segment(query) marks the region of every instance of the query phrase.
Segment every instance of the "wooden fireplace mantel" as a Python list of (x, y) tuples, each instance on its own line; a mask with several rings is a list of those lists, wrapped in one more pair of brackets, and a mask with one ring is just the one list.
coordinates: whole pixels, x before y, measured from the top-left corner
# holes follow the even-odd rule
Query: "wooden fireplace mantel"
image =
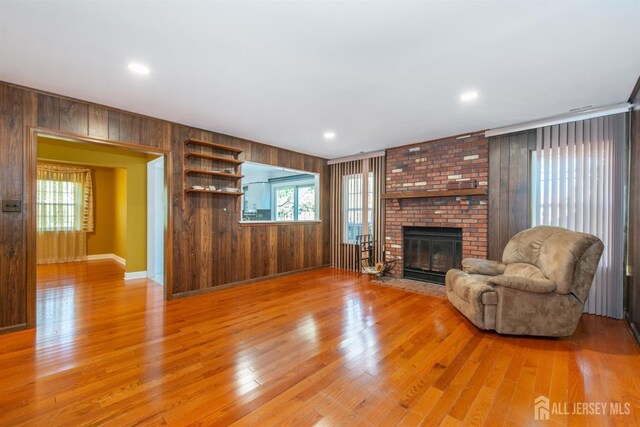
[(445, 197), (453, 197), (477, 195), (487, 195), (489, 190), (485, 187), (482, 188), (466, 189), (438, 190), (432, 191), (422, 191), (400, 192), (386, 193), (380, 196), (382, 200), (397, 199), (426, 198)]

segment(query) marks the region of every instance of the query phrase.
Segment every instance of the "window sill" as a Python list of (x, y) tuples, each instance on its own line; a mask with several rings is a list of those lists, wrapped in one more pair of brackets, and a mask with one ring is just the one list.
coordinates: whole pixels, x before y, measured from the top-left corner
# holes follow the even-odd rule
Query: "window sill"
[(323, 221), (319, 220), (313, 220), (309, 221), (239, 221), (239, 225), (242, 227), (249, 226), (283, 226), (302, 225), (319, 224)]

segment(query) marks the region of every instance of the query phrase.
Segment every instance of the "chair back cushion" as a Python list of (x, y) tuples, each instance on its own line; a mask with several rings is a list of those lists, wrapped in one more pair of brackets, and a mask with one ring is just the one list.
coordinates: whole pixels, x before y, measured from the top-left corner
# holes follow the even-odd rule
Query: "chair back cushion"
[[(507, 264), (518, 263), (527, 263), (538, 267), (545, 276), (556, 284), (558, 293), (562, 294), (575, 293), (574, 284), (574, 279), (588, 280), (589, 284), (580, 284), (578, 291), (582, 303), (586, 297), (582, 288), (587, 285), (587, 294), (603, 249), (602, 242), (597, 237), (590, 234), (575, 232), (560, 227), (542, 226), (536, 226), (515, 235), (508, 243), (503, 253), (503, 263)], [(581, 270), (592, 272), (591, 277), (587, 277), (583, 274), (577, 275), (576, 272)], [(597, 253), (597, 257), (590, 256), (582, 257), (595, 245), (596, 247), (589, 254)], [(593, 264), (595, 259), (595, 265), (580, 265), (586, 263)]]

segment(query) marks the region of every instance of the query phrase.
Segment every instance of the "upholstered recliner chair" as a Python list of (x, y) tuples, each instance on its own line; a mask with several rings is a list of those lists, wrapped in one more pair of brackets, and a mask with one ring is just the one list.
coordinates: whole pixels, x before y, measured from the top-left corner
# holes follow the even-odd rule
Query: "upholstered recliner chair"
[(604, 246), (600, 239), (593, 235), (571, 231), (560, 227), (538, 226), (516, 234), (508, 243), (503, 253), (502, 263), (494, 261), (477, 259), (466, 259), (462, 261), (463, 270), (452, 269), (446, 273), (446, 294), (450, 302), (475, 325), (480, 328), (506, 334), (548, 336), (560, 337), (573, 335), (581, 316)]

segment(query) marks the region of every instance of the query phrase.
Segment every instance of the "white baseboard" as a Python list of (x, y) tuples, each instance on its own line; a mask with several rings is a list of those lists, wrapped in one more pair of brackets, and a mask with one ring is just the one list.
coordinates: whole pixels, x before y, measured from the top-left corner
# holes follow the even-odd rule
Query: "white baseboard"
[(136, 272), (125, 272), (124, 276), (124, 280), (130, 280), (146, 278), (147, 276), (147, 272), (145, 271), (138, 271)]
[(84, 259), (88, 261), (99, 260), (103, 260), (110, 259), (114, 260), (124, 266), (126, 266), (126, 261), (125, 259), (114, 254), (97, 254), (93, 255), (87, 255)]
[(85, 258), (85, 260), (89, 261), (98, 260), (113, 259), (114, 254), (96, 254), (92, 255), (87, 255)]

